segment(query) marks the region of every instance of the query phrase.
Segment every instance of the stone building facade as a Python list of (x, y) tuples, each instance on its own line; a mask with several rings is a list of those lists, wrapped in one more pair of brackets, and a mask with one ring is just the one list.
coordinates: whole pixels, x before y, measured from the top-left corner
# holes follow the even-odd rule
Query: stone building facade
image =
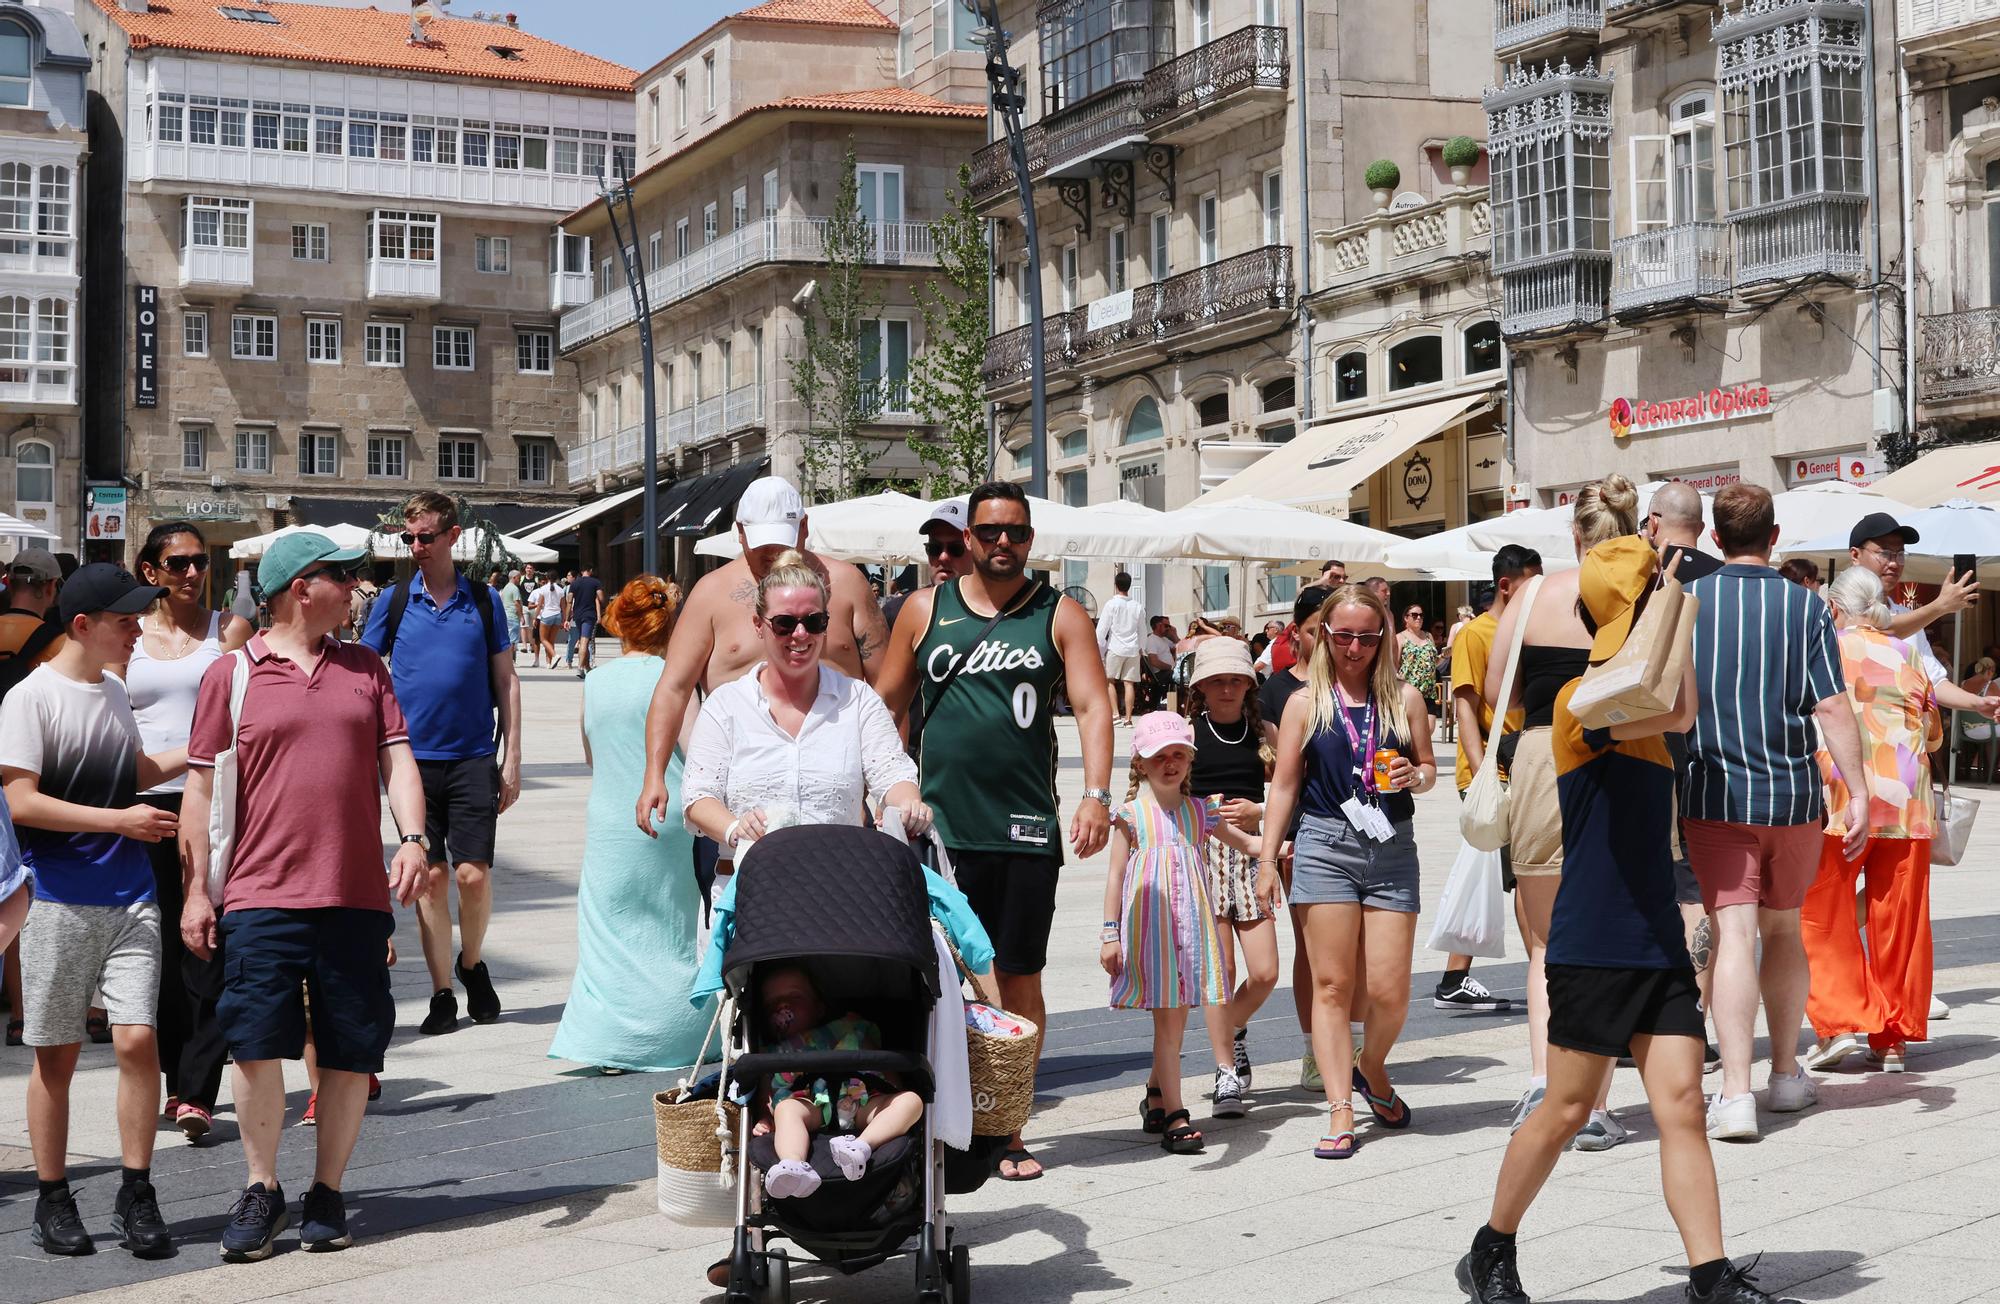
[[(206, 11), (148, 9), (140, 0), (84, 0), (82, 17), (94, 40), (108, 44), (91, 86), (106, 108), (94, 147), (124, 167), (120, 305), (128, 315), (123, 347), (122, 473), (135, 485), (131, 538), (163, 519), (202, 520), (214, 546), (285, 524), (367, 523), (419, 487), (459, 491), (509, 529), (574, 502), (564, 471), (575, 434), (575, 379), (556, 349), (557, 315), (581, 267), (566, 277), (555, 221), (596, 191), (607, 169), (631, 166), (630, 70), (544, 41), (501, 21), (281, 3)], [(134, 390), (142, 367), (130, 313), (150, 293), (159, 311), (150, 405)]]

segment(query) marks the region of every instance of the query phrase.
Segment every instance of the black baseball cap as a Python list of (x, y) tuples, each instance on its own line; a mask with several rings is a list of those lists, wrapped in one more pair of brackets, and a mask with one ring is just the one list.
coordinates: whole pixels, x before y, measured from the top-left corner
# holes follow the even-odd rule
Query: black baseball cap
[(1901, 524), (1889, 513), (1879, 511), (1868, 514), (1855, 524), (1850, 533), (1850, 548), (1858, 548), (1871, 540), (1892, 535), (1900, 536), (1906, 545), (1918, 543), (1920, 533), (1912, 527)]
[(130, 571), (111, 563), (92, 563), (80, 567), (63, 583), (59, 597), (59, 610), (65, 625), (80, 615), (104, 613), (136, 614), (144, 611), (168, 591), (163, 587), (142, 585)]

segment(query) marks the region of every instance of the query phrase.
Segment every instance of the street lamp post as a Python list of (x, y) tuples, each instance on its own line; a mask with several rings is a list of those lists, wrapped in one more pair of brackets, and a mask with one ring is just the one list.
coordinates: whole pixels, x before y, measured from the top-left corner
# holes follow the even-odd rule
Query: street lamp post
[[(643, 432), (642, 565), (645, 574), (659, 575), (657, 464), (658, 451), (654, 353), (650, 306), (638, 244), (638, 233), (630, 175), (622, 172), (615, 185), (607, 184), (602, 191), (638, 327), (642, 365)], [(631, 238), (628, 242), (619, 222), (618, 202), (622, 199)]]
[(1020, 72), (1008, 61), (1006, 32), (1002, 29), (999, 0), (964, 0), (978, 15), (984, 25), (974, 35), (984, 41), (991, 106), (1000, 118), (1009, 148), (1019, 194), (1030, 275), (1026, 277), (1031, 379), (1031, 423), (1029, 492), (1036, 497), (1047, 497), (1045, 334), (1037, 222), (1021, 115), (1026, 103)]

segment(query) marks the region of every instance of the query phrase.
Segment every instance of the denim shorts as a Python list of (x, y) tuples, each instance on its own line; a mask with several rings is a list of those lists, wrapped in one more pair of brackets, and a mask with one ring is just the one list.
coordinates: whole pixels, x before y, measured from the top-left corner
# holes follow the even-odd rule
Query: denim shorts
[(394, 1030), (396, 1013), (387, 961), (387, 945), (395, 924), (388, 911), (338, 907), (313, 909), (250, 909), (229, 911), (220, 919), (224, 981), (216, 1016), (236, 1063), (303, 1057), (309, 995), (312, 1033), (320, 1068), (355, 1073), (379, 1073)]
[(1302, 820), (1295, 840), (1293, 876), (1289, 898), (1291, 905), (1353, 903), (1372, 908), (1412, 914), (1419, 913), (1419, 864), (1412, 821), (1395, 823), (1393, 838), (1381, 843), (1358, 832), (1341, 816), (1306, 815)]

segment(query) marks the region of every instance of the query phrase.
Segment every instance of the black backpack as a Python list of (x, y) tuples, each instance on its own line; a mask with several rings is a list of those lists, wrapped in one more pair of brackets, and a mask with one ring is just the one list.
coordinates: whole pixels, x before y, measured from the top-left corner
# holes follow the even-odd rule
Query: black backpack
[[(392, 659), (400, 626), (410, 600), (411, 588), (420, 577), (414, 573), (410, 577), (396, 583), (389, 594), (389, 605), (385, 619), (385, 662)], [(479, 579), (467, 577), (475, 607), (479, 614), (486, 645), (490, 647), (496, 634), (495, 594), (487, 584)], [(499, 692), (489, 679), (489, 692), (495, 715), (495, 741), (499, 742), (501, 731), (498, 716)], [(376, 601), (381, 599), (379, 592)]]
[(10, 653), (0, 652), (0, 701), (32, 671), (41, 655), (54, 640), (62, 636), (64, 630), (51, 609), (17, 651)]

